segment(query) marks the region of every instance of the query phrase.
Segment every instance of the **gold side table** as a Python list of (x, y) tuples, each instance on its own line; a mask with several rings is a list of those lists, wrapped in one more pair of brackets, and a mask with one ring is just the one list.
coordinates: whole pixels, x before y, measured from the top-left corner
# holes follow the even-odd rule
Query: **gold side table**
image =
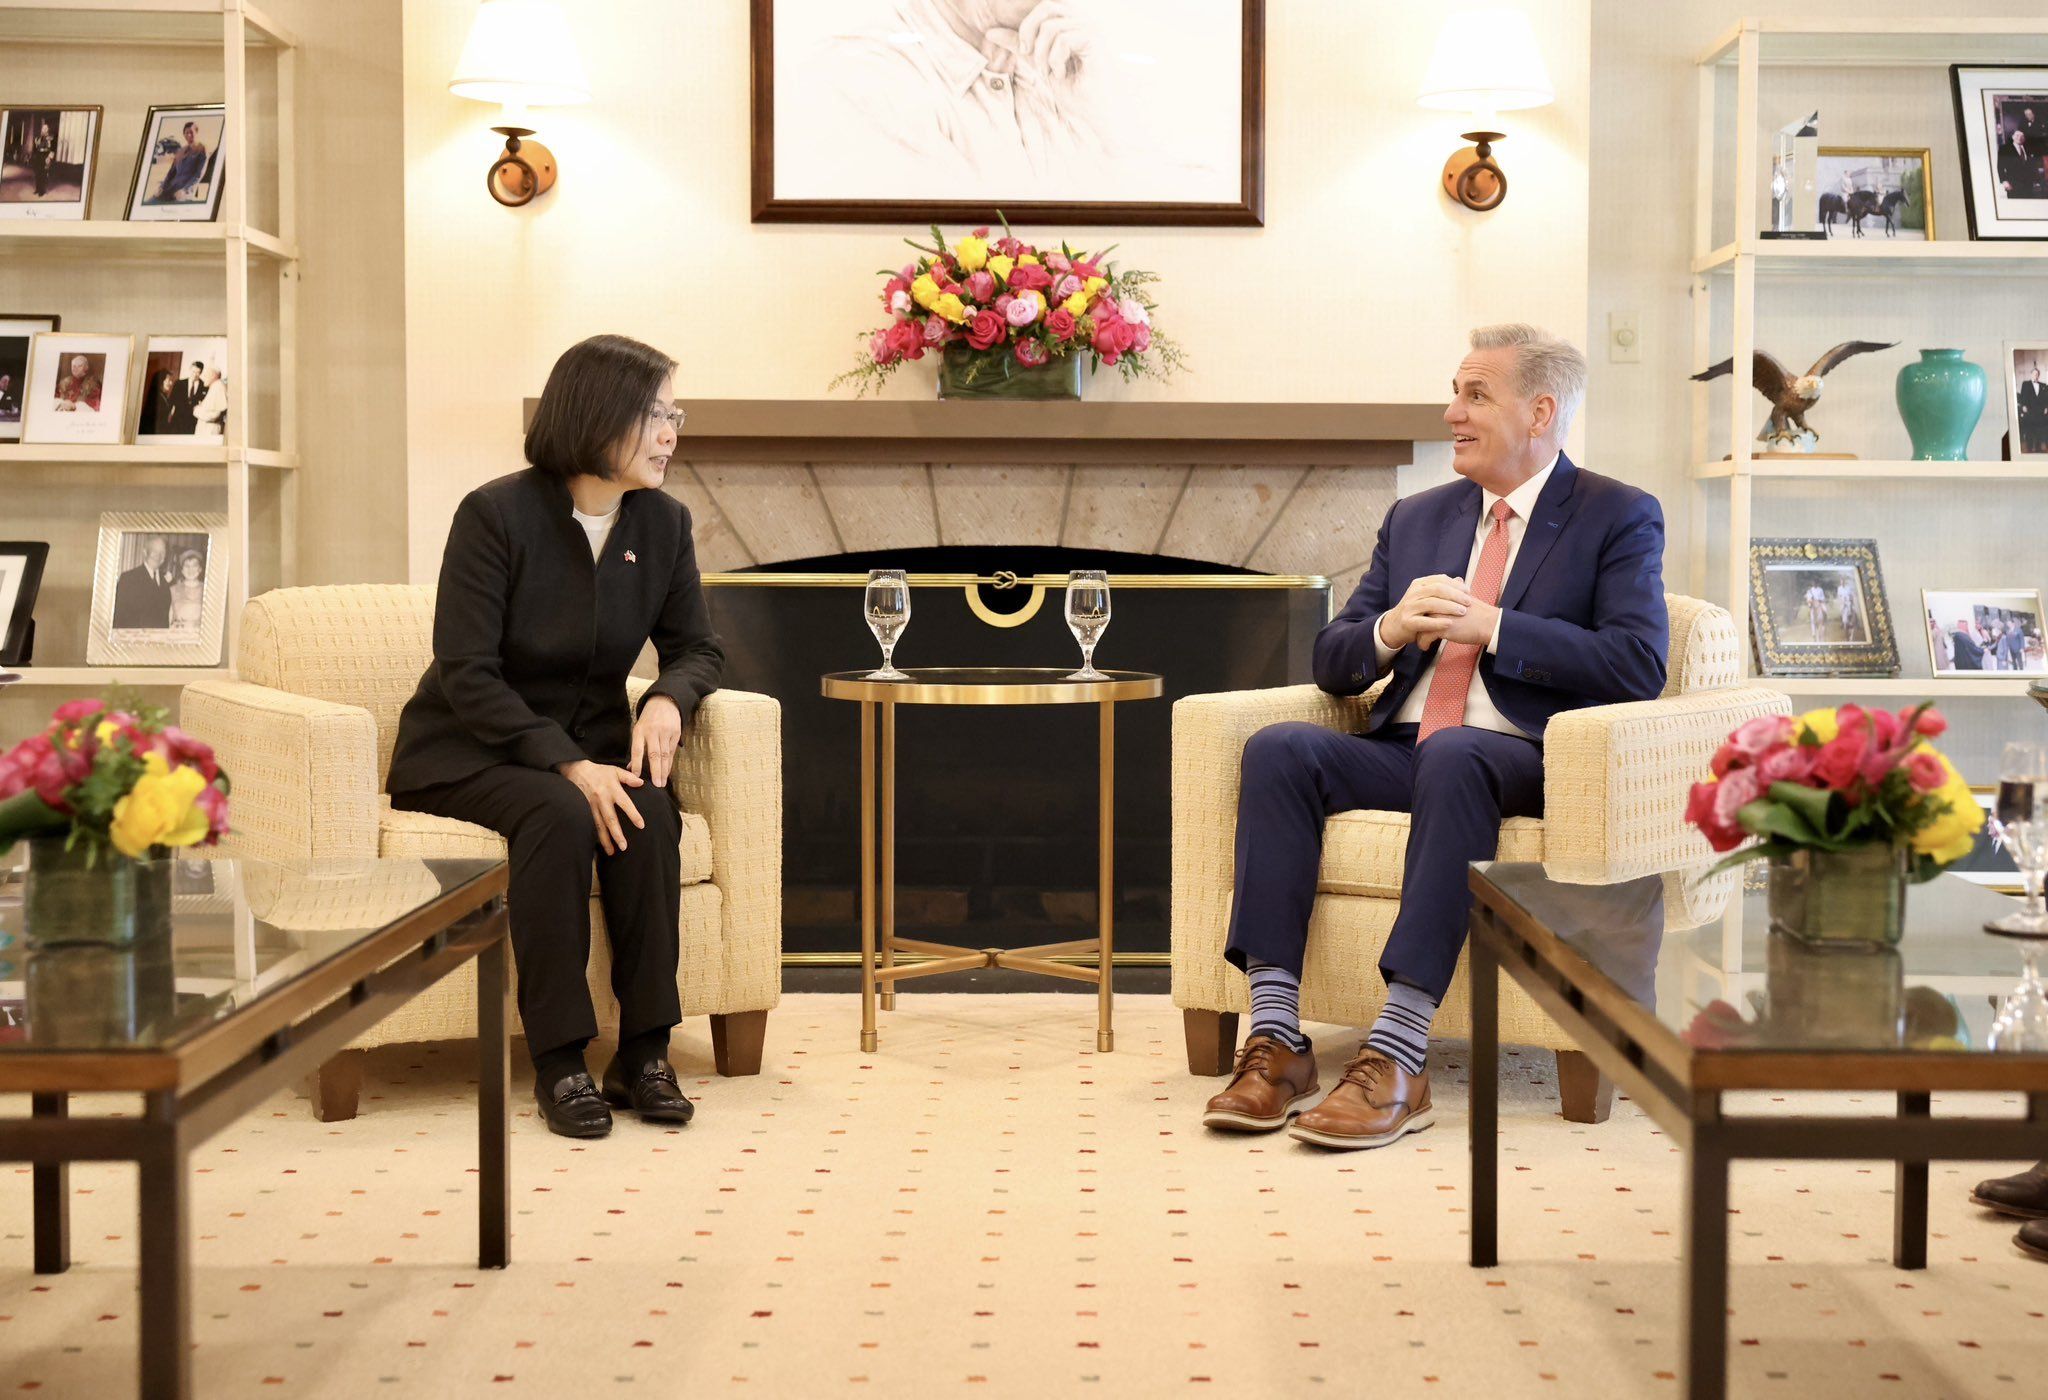
[[(1100, 681), (1072, 681), (1061, 668), (915, 668), (902, 680), (869, 680), (866, 672), (831, 673), (821, 678), (823, 696), (861, 704), (861, 1050), (877, 1050), (876, 1001), (879, 986), (883, 1010), (893, 1009), (896, 985), (914, 978), (985, 967), (1005, 968), (1093, 983), (1098, 986), (1098, 1051), (1113, 1051), (1112, 997), (1114, 825), (1114, 715), (1117, 702), (1158, 698), (1163, 694), (1163, 679), (1155, 673), (1111, 671)], [(1098, 937), (1019, 949), (978, 949), (895, 936), (895, 724), (898, 705), (1004, 706), (1095, 703), (1099, 708)], [(1057, 962), (1056, 958), (1094, 954), (1094, 968)], [(898, 952), (925, 955), (929, 961), (899, 967)], [(878, 825), (880, 853), (879, 921), (877, 867)]]

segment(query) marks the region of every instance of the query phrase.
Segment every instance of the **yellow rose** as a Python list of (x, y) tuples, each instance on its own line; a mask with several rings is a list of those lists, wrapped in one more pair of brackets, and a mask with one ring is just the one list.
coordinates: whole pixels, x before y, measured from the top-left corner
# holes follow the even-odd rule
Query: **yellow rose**
[(1038, 265), (1041, 261), (1036, 255), (1027, 253), (1019, 256), (1017, 260), (1020, 265)]
[(1064, 309), (1077, 318), (1084, 314), (1091, 300), (1089, 295), (1085, 290), (1073, 294), (1061, 304)]
[(1911, 842), (1914, 851), (1932, 857), (1937, 864), (1947, 865), (1967, 855), (1974, 847), (1976, 834), (1983, 824), (1983, 812), (1968, 784), (1943, 756), (1941, 764), (1950, 777), (1945, 784), (1930, 795), (1932, 799), (1948, 802), (1949, 810), (1930, 825), (1915, 833)]
[(938, 297), (930, 309), (937, 315), (956, 325), (966, 321), (968, 313), (960, 297), (952, 293), (947, 293)]
[(921, 307), (930, 310), (941, 294), (934, 279), (928, 273), (919, 275), (911, 284), (912, 299)]
[(206, 785), (203, 775), (190, 765), (171, 770), (161, 754), (151, 753), (145, 757), (145, 772), (128, 794), (116, 804), (109, 834), (116, 849), (129, 858), (142, 859), (152, 846), (192, 846), (205, 838), (210, 827), (205, 812), (196, 805), (196, 798)]
[(989, 261), (988, 244), (986, 240), (969, 235), (962, 238), (955, 246), (955, 254), (960, 267), (967, 272), (981, 270)]
[(1098, 276), (1085, 279), (1083, 289), (1091, 298), (1101, 291), (1107, 284), (1107, 279)]
[(986, 267), (997, 277), (1006, 282), (1016, 264), (1009, 256), (997, 254), (986, 259)]

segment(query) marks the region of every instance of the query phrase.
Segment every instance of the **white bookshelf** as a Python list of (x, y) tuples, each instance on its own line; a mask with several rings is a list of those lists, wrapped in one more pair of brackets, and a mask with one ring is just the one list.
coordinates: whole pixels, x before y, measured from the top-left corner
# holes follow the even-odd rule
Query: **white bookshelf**
[[(2048, 63), (2048, 18), (2001, 20), (1954, 19), (1834, 21), (1743, 20), (1697, 58), (1697, 166), (1691, 267), (1694, 370), (1716, 363), (1715, 312), (1726, 306), (1733, 363), (1725, 420), (1731, 455), (1717, 460), (1710, 450), (1714, 426), (1713, 385), (1692, 384), (1690, 474), (1694, 491), (1688, 558), (1695, 587), (1728, 607), (1750, 651), (1749, 557), (1759, 490), (1783, 481), (1882, 482), (1886, 490), (1914, 492), (1929, 513), (1942, 510), (1944, 490), (1954, 483), (2048, 483), (2048, 465), (2033, 462), (1872, 460), (1758, 456), (1755, 437), (1761, 405), (1753, 384), (1760, 283), (1788, 279), (2024, 277), (2014, 296), (2011, 337), (2037, 333), (2023, 309), (2048, 299), (2048, 242), (1979, 242), (1960, 239), (1944, 220), (1947, 237), (1931, 242), (1837, 239), (1810, 241), (1762, 239), (1761, 162), (1766, 162), (1760, 95), (1762, 69), (1779, 66), (1809, 68), (1943, 68), (1952, 63)], [(2016, 675), (1964, 682), (1926, 678), (1770, 677), (1766, 683), (1791, 695), (1822, 697), (2024, 697), (2030, 679)], [(1718, 579), (1709, 563), (1711, 493), (1726, 493), (1714, 544), (1725, 549)], [(1716, 237), (1717, 191), (1724, 180), (1733, 202), (1732, 236)], [(1723, 81), (1733, 71), (1733, 142), (1720, 142)], [(2027, 511), (2048, 510), (2048, 494), (2017, 497)]]

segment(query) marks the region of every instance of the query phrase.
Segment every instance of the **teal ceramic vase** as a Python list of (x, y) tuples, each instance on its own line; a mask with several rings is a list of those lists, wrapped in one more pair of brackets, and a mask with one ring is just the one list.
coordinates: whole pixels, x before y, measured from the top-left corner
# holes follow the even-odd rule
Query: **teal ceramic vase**
[(1922, 349), (1920, 361), (1902, 366), (1896, 380), (1896, 401), (1913, 446), (1914, 461), (1965, 461), (1970, 438), (1983, 410), (1988, 390), (1985, 369), (1964, 359), (1960, 349)]

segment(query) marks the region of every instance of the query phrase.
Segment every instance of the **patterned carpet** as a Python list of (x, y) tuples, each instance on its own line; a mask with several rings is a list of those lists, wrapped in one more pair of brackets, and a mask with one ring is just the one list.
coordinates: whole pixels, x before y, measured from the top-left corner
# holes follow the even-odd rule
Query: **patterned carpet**
[[(1280, 1139), (1209, 1136), (1196, 1119), (1213, 1082), (1186, 1075), (1177, 1014), (1162, 996), (1120, 998), (1118, 1054), (1093, 1053), (1092, 998), (904, 995), (875, 1055), (856, 1052), (857, 1005), (847, 995), (790, 996), (771, 1019), (767, 1069), (755, 1080), (714, 1079), (703, 1021), (677, 1040), (699, 1121), (679, 1132), (623, 1121), (608, 1140), (580, 1145), (549, 1136), (526, 1110), (514, 1122), (514, 1265), (500, 1274), (475, 1271), (471, 1054), (458, 1044), (374, 1051), (361, 1118), (322, 1126), (299, 1099), (280, 1098), (204, 1148), (195, 1167), (197, 1377), (203, 1396), (826, 1395), (1675, 1396), (1677, 1157), (1658, 1131), (1625, 1102), (1607, 1125), (1579, 1128), (1556, 1117), (1548, 1054), (1517, 1056), (1504, 1092), (1502, 1269), (1478, 1273), (1462, 1263), (1467, 1200), (1462, 1046), (1436, 1057), (1437, 1127), (1380, 1152), (1333, 1156)], [(1733, 1393), (1747, 1397), (2024, 1396), (2048, 1369), (2048, 1271), (2010, 1247), (2011, 1226), (1966, 1205), (1967, 1187), (1992, 1167), (1935, 1166), (1931, 1268), (1911, 1276), (1888, 1267), (1890, 1169), (1873, 1165), (1738, 1165), (1734, 1190)], [(74, 1270), (40, 1281), (28, 1272), (28, 1172), (0, 1166), (0, 1394), (109, 1397), (134, 1393), (133, 1169), (75, 1167)], [(1357, 1037), (1324, 1027), (1325, 1083)]]

